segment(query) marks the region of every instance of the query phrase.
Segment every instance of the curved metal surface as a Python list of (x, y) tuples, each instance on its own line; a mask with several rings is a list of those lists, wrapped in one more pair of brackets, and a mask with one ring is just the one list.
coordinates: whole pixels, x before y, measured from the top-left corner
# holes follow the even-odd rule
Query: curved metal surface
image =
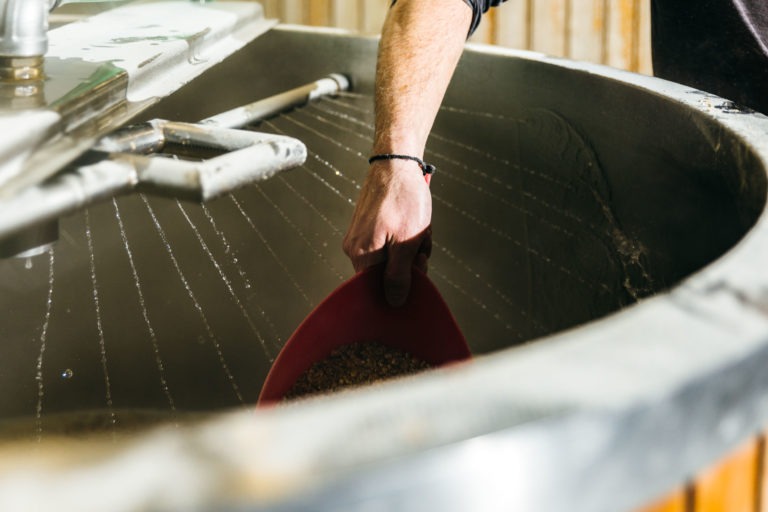
[(7, 141), (0, 141), (0, 154), (10, 154), (0, 164), (0, 194), (7, 197), (29, 186), (41, 183), (88, 150), (101, 137), (128, 121), (149, 106), (241, 48), (248, 42), (273, 26), (276, 21), (264, 19), (260, 4), (253, 2), (203, 2), (137, 0), (125, 6), (122, 2), (107, 5), (111, 10), (91, 3), (94, 14), (56, 28), (47, 33), (46, 0), (3, 0), (1, 7), (11, 9), (0, 20), (12, 33), (12, 26), (22, 26), (39, 10), (38, 30), (44, 50), (47, 44), (42, 74), (27, 77), (23, 80), (5, 80), (0, 83), (0, 124), (4, 126), (39, 122)]
[[(62, 220), (62, 239), (53, 253), (25, 262), (0, 261), (4, 322), (0, 408), (5, 432), (24, 438), (0, 446), (0, 505), (77, 505), (79, 510), (100, 510), (124, 495), (123, 509), (344, 510), (392, 509), (587, 511), (632, 510), (675, 486), (768, 423), (768, 324), (762, 268), (768, 236), (764, 207), (768, 161), (768, 120), (708, 94), (652, 78), (534, 54), (476, 47), (466, 51), (426, 151), (442, 170), (433, 182), (435, 247), (430, 274), (453, 311), (477, 357), (472, 362), (399, 381), (259, 412), (249, 410), (272, 357), (313, 305), (352, 272), (338, 247), (363, 175), (370, 142), (372, 74), (377, 41), (326, 31), (286, 27), (274, 30), (149, 112), (149, 116), (193, 121), (334, 71), (350, 76), (355, 91), (259, 124), (257, 128), (301, 138), (310, 152), (305, 166), (202, 208), (160, 199), (126, 198)], [(107, 439), (59, 440), (61, 415), (99, 410)], [(132, 412), (149, 409), (182, 424), (137, 436), (126, 435)], [(225, 413), (201, 425), (183, 422), (188, 413), (236, 408), (245, 403), (246, 411)], [(279, 50), (284, 64), (267, 75), (251, 63), (272, 60)], [(226, 86), (226, 92), (202, 103), (202, 92)], [(108, 496), (90, 491), (95, 488), (118, 489)], [(479, 86), (477, 76), (494, 78)]]

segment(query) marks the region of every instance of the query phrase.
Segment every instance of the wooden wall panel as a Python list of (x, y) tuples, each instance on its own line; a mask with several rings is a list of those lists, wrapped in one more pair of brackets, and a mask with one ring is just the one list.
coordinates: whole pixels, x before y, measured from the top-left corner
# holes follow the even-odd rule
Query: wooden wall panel
[(623, 69), (635, 70), (638, 68), (638, 59), (640, 0), (612, 0), (608, 5), (607, 32), (608, 56), (606, 64)]
[(565, 56), (567, 48), (566, 44), (569, 13), (570, 0), (535, 0), (533, 3), (532, 18), (529, 30), (532, 30), (532, 50), (558, 56)]
[[(650, 74), (652, 70), (650, 46), (650, 0), (508, 0), (503, 5), (488, 12), (470, 41), (538, 51), (552, 55), (605, 64)], [(339, 27), (369, 34), (379, 34), (391, 0), (262, 0), (267, 16), (279, 19), (283, 22)]]
[(711, 468), (704, 471), (694, 482), (694, 512), (756, 512), (758, 504), (757, 491), (759, 487), (761, 464), (760, 460), (762, 445), (758, 440), (752, 440), (735, 451)]
[(529, 29), (530, 21), (529, 17), (531, 0), (507, 0), (502, 8), (496, 8), (495, 23), (495, 39), (494, 43), (502, 46), (520, 49), (530, 49), (532, 44)]
[[(280, 7), (280, 14), (279, 18), (285, 23), (298, 24), (306, 23), (304, 15), (306, 10), (305, 0), (282, 0)], [(309, 0), (314, 1), (316, 0)]]
[(264, 9), (265, 16), (269, 18), (280, 18), (279, 7), (279, 0), (262, 0), (261, 3)]
[(605, 42), (606, 14), (606, 0), (572, 0), (572, 6), (570, 12), (568, 50), (567, 57), (592, 62), (603, 63), (605, 58)]
[(768, 431), (764, 431), (757, 439), (759, 452), (758, 469), (758, 482), (756, 512), (768, 512), (768, 444), (766, 441), (768, 438)]
[(306, 8), (308, 12), (308, 19), (307, 23), (310, 25), (319, 26), (327, 26), (331, 25), (331, 0), (311, 0)]
[(485, 15), (474, 33), (469, 40), (472, 42), (487, 44), (493, 44), (495, 40), (496, 25), (495, 20), (497, 14), (500, 9), (491, 9)]
[(366, 0), (361, 2), (361, 6), (362, 12), (360, 29), (362, 32), (371, 34), (380, 33), (386, 14), (391, 3), (391, 0)]
[(684, 489), (681, 489), (658, 501), (640, 509), (634, 512), (691, 512), (686, 509), (687, 506), (686, 493)]
[(639, 32), (638, 41), (639, 46), (637, 50), (638, 52), (638, 68), (636, 71), (644, 74), (653, 75), (651, 44), (651, 8), (650, 1), (641, 1), (640, 10)]
[(361, 25), (362, 19), (362, 6), (360, 2), (348, 0), (332, 0), (331, 5), (331, 22), (332, 26), (351, 30), (355, 30)]

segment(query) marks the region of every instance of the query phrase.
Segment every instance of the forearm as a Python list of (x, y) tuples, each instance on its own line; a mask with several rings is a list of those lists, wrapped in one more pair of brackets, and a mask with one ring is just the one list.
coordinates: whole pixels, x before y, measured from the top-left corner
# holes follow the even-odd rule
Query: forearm
[[(373, 148), (374, 154), (395, 153), (422, 158), (427, 138), (463, 48), (473, 11), (463, 0), (399, 0), (390, 10), (383, 31), (378, 58), (376, 86), (376, 124)], [(385, 261), (384, 288), (387, 301), (394, 306), (402, 305), (408, 294), (412, 266), (426, 271), (431, 248), (431, 197), (428, 185), (415, 163), (407, 160), (379, 160), (372, 163), (361, 190), (350, 225), (342, 245), (357, 271)]]
[(419, 156), (423, 155), (426, 142), (444, 95), (463, 49), (467, 32), (472, 19), (472, 11), (463, 0), (399, 0), (390, 10), (383, 28), (377, 67), (376, 90), (376, 126), (373, 149), (374, 153), (398, 153)]

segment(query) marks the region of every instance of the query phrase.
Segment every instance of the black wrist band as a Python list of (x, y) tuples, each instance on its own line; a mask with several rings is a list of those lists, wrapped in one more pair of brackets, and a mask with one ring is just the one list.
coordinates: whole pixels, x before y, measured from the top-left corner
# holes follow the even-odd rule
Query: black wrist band
[(436, 171), (436, 167), (433, 165), (425, 163), (422, 159), (412, 156), (408, 155), (392, 154), (379, 154), (373, 156), (369, 158), (368, 163), (370, 164), (375, 161), (384, 160), (389, 160), (398, 159), (415, 161), (421, 169), (424, 175), (431, 175)]

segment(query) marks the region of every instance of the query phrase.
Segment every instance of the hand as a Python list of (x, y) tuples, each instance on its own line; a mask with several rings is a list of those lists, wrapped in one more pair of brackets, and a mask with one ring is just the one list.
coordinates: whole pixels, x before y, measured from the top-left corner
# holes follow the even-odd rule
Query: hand
[(350, 225), (343, 242), (343, 248), (357, 272), (386, 260), (384, 279), (385, 296), (388, 303), (394, 306), (401, 306), (407, 298), (410, 287), (412, 264), (426, 273), (428, 259), (431, 253), (431, 223), (432, 204), (430, 191), (419, 167), (413, 162), (398, 160), (373, 162), (360, 193)]

